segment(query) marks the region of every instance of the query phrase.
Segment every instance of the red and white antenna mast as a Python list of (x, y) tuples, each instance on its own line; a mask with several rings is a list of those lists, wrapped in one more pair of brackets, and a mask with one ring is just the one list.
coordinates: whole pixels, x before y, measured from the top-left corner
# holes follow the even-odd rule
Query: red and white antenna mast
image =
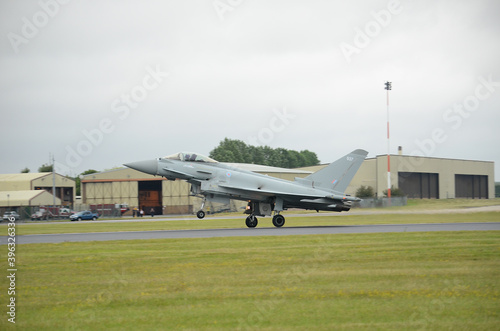
[(387, 183), (388, 187), (387, 191), (387, 195), (389, 199), (389, 207), (391, 204), (391, 180), (390, 173), (391, 175), (390, 168), (390, 136), (389, 115), (389, 92), (392, 88), (392, 83), (387, 81), (385, 84), (385, 90), (387, 90), (387, 163), (388, 167), (387, 172)]

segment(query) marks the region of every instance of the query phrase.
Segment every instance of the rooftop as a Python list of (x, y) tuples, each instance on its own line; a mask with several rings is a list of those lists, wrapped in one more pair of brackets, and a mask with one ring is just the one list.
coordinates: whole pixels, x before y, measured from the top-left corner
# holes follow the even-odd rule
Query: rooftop
[(26, 173), (6, 174), (0, 174), (0, 182), (3, 181), (10, 181), (14, 182), (15, 181), (29, 181), (42, 177), (47, 176), (53, 174), (50, 172), (48, 173)]

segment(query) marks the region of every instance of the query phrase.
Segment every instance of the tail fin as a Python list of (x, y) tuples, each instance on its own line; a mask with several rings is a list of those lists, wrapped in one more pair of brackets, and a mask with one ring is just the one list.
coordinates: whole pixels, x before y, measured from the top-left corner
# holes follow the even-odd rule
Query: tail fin
[(347, 188), (349, 184), (369, 152), (361, 149), (357, 149), (330, 164), (326, 167), (304, 178), (301, 182), (305, 181), (312, 182), (312, 186), (339, 192), (343, 193)]

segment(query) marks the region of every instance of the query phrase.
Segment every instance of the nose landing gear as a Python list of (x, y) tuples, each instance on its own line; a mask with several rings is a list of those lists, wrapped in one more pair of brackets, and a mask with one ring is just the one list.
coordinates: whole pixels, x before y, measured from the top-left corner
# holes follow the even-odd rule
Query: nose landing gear
[(247, 227), (251, 228), (255, 228), (257, 226), (258, 222), (258, 220), (256, 216), (252, 214), (246, 218), (246, 223)]
[(196, 215), (199, 219), (203, 219), (205, 216), (205, 212), (203, 210), (206, 200), (206, 199), (205, 197), (202, 201), (202, 203), (200, 209), (196, 214)]

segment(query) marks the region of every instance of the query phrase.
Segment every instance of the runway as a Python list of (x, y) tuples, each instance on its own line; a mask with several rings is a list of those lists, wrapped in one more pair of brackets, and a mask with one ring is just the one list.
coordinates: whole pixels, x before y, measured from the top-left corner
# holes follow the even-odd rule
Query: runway
[[(425, 232), (446, 231), (500, 231), (500, 222), (493, 223), (451, 223), (429, 224), (412, 224), (376, 225), (332, 226), (296, 227), (270, 228), (245, 228), (223, 229), (181, 230), (142, 231), (124, 232), (75, 233), (59, 234), (21, 235), (16, 236), (16, 244), (53, 243), (99, 241), (126, 240), (176, 239), (183, 238), (204, 238), (227, 237), (272, 236), (303, 235), (336, 234), (371, 233)], [(7, 238), (5, 235), (0, 238), (0, 244), (7, 244)]]

